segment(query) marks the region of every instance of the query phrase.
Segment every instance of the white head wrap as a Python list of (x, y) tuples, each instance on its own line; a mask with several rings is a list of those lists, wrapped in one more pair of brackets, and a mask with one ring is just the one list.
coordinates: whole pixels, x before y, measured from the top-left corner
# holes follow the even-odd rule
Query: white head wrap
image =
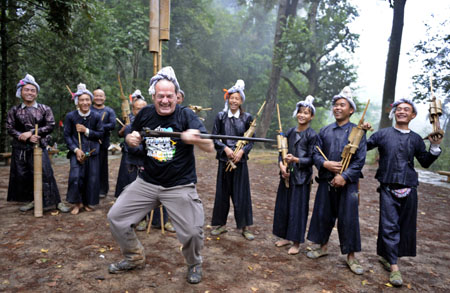
[(416, 113), (417, 115), (417, 109), (413, 101), (409, 99), (408, 99), (403, 98), (395, 102), (392, 105), (391, 104), (392, 108), (389, 115), (389, 119), (392, 120), (395, 114), (396, 109), (399, 104), (406, 103), (411, 105), (413, 109), (413, 113)]
[(245, 93), (244, 95), (245, 84), (243, 80), (239, 79), (240, 80), (237, 80), (234, 86), (227, 90), (225, 97), (226, 97), (225, 101), (225, 105), (223, 111), (228, 111), (228, 96), (234, 93), (239, 92), (243, 102), (245, 102)]
[(22, 87), (26, 85), (26, 84), (30, 84), (34, 85), (37, 89), (38, 94), (40, 90), (40, 87), (36, 82), (33, 76), (29, 74), (25, 74), (27, 75), (22, 79), (21, 79), (17, 85), (16, 89), (16, 96), (17, 98), (21, 98), (22, 97), (21, 94)]
[(333, 106), (336, 102), (338, 100), (342, 98), (346, 99), (349, 103), (352, 108), (356, 111), (356, 106), (352, 98), (352, 92), (349, 86), (347, 86), (343, 88), (343, 89), (339, 94), (334, 96), (332, 100), (332, 104)]
[(308, 95), (304, 101), (301, 101), (296, 104), (296, 107), (293, 113), (293, 118), (295, 118), (297, 114), (300, 107), (308, 107), (311, 109), (312, 113), (312, 115), (315, 115), (315, 108), (313, 104), (314, 98), (313, 96), (309, 95)]
[(136, 99), (140, 99), (145, 100), (145, 97), (144, 97), (139, 89), (136, 89), (134, 93), (131, 96), (131, 97), (133, 100)]
[(178, 92), (180, 87), (179, 85), (173, 69), (170, 65), (166, 67), (162, 68), (156, 75), (151, 78), (150, 82), (150, 86), (148, 91), (150, 95), (154, 95), (155, 93), (155, 86), (157, 82), (161, 80), (166, 79), (172, 82), (175, 86), (175, 92)]
[(90, 91), (86, 89), (86, 85), (82, 83), (79, 83), (77, 87), (77, 92), (73, 95), (75, 105), (78, 105), (78, 97), (84, 94), (88, 94), (90, 97), (92, 102), (93, 98), (93, 94)]

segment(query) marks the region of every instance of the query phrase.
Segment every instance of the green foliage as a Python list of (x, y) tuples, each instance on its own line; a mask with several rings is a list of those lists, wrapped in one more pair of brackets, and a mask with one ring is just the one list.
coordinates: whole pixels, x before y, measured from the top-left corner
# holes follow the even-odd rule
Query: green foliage
[(291, 20), (291, 24), (285, 32), (282, 39), (286, 49), (284, 63), (291, 72), (300, 73), (302, 77), (307, 83), (307, 87), (297, 87), (302, 98), (310, 94), (316, 97), (315, 104), (322, 106), (328, 106), (331, 97), (337, 93), (345, 86), (350, 84), (356, 80), (356, 68), (349, 62), (350, 54), (354, 52), (359, 36), (349, 31), (348, 25), (358, 14), (355, 8), (345, 0), (330, 0), (321, 2), (316, 8), (313, 1), (305, 1), (305, 8), (306, 12)]

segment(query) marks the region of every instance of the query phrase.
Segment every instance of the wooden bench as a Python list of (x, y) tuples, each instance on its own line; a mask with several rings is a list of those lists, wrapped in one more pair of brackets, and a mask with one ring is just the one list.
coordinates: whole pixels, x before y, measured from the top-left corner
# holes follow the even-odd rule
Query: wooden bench
[(447, 182), (450, 183), (450, 171), (438, 171), (437, 173), (441, 175), (447, 176)]
[[(11, 159), (12, 153), (10, 152), (6, 152), (8, 153), (0, 153), (0, 159), (4, 161), (5, 162), (5, 166), (9, 166), (11, 163)], [(48, 156), (49, 154), (50, 161), (52, 161), (53, 155), (60, 153), (58, 149), (49, 149), (48, 152)]]
[(4, 161), (5, 162), (5, 166), (9, 166), (11, 162), (11, 154), (10, 152), (8, 153), (0, 153), (0, 159)]

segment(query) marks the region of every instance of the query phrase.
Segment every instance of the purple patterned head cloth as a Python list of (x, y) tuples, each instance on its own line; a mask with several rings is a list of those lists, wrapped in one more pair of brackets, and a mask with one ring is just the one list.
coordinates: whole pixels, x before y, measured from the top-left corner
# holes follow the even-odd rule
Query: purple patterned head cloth
[(333, 106), (336, 102), (338, 100), (343, 98), (347, 100), (352, 108), (356, 111), (356, 106), (353, 100), (352, 96), (352, 92), (349, 86), (346, 86), (339, 94), (334, 96), (332, 100), (332, 104)]
[(26, 84), (30, 84), (34, 85), (37, 89), (38, 94), (40, 90), (40, 87), (36, 82), (33, 76), (29, 74), (25, 74), (27, 75), (22, 79), (21, 79), (17, 85), (16, 89), (16, 96), (17, 98), (21, 98), (22, 97), (21, 95), (22, 87), (26, 85)]
[(417, 109), (413, 101), (409, 99), (403, 98), (399, 100), (394, 102), (391, 106), (392, 106), (392, 108), (389, 115), (389, 119), (393, 120), (394, 114), (398, 105), (404, 103), (410, 104), (412, 106), (413, 110), (414, 113), (417, 114)]
[(169, 80), (170, 81), (175, 85), (175, 90), (176, 94), (179, 91), (180, 87), (179, 85), (173, 69), (170, 65), (166, 67), (162, 68), (156, 75), (151, 78), (150, 82), (150, 86), (148, 91), (150, 95), (154, 95), (155, 93), (155, 87), (158, 81), (165, 79)]
[(296, 107), (293, 113), (293, 118), (295, 118), (297, 114), (300, 107), (307, 107), (311, 109), (312, 116), (313, 115), (315, 115), (315, 108), (313, 104), (314, 98), (313, 96), (309, 95), (308, 95), (304, 101), (301, 101), (296, 104)]
[(74, 95), (74, 101), (75, 105), (78, 105), (78, 97), (84, 94), (88, 94), (90, 97), (92, 102), (93, 98), (93, 94), (90, 91), (86, 89), (86, 85), (82, 83), (79, 83), (77, 87), (77, 91)]

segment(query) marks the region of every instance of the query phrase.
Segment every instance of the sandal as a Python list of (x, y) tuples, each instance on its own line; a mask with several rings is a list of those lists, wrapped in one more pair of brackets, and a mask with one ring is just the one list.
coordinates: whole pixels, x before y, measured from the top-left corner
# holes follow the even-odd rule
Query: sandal
[(362, 267), (356, 259), (354, 259), (350, 261), (347, 258), (347, 264), (352, 272), (358, 275), (362, 275), (364, 272), (363, 268)]
[(390, 273), (390, 277), (389, 280), (391, 284), (398, 287), (402, 286), (403, 282), (402, 278), (401, 273), (400, 271), (393, 271)]
[(328, 252), (326, 251), (322, 251), (322, 249), (321, 248), (317, 248), (313, 250), (307, 252), (306, 256), (311, 259), (315, 259), (328, 255)]
[(255, 238), (255, 237), (250, 231), (246, 230), (245, 229), (242, 233), (242, 234), (244, 237), (246, 239), (250, 241), (254, 240)]
[(225, 226), (220, 226), (216, 228), (211, 231), (211, 235), (216, 236), (220, 235), (220, 234), (228, 232), (229, 231), (227, 231)]
[(383, 266), (383, 267), (386, 271), (391, 272), (391, 268), (390, 264), (384, 257), (380, 257), (379, 260), (379, 261)]

